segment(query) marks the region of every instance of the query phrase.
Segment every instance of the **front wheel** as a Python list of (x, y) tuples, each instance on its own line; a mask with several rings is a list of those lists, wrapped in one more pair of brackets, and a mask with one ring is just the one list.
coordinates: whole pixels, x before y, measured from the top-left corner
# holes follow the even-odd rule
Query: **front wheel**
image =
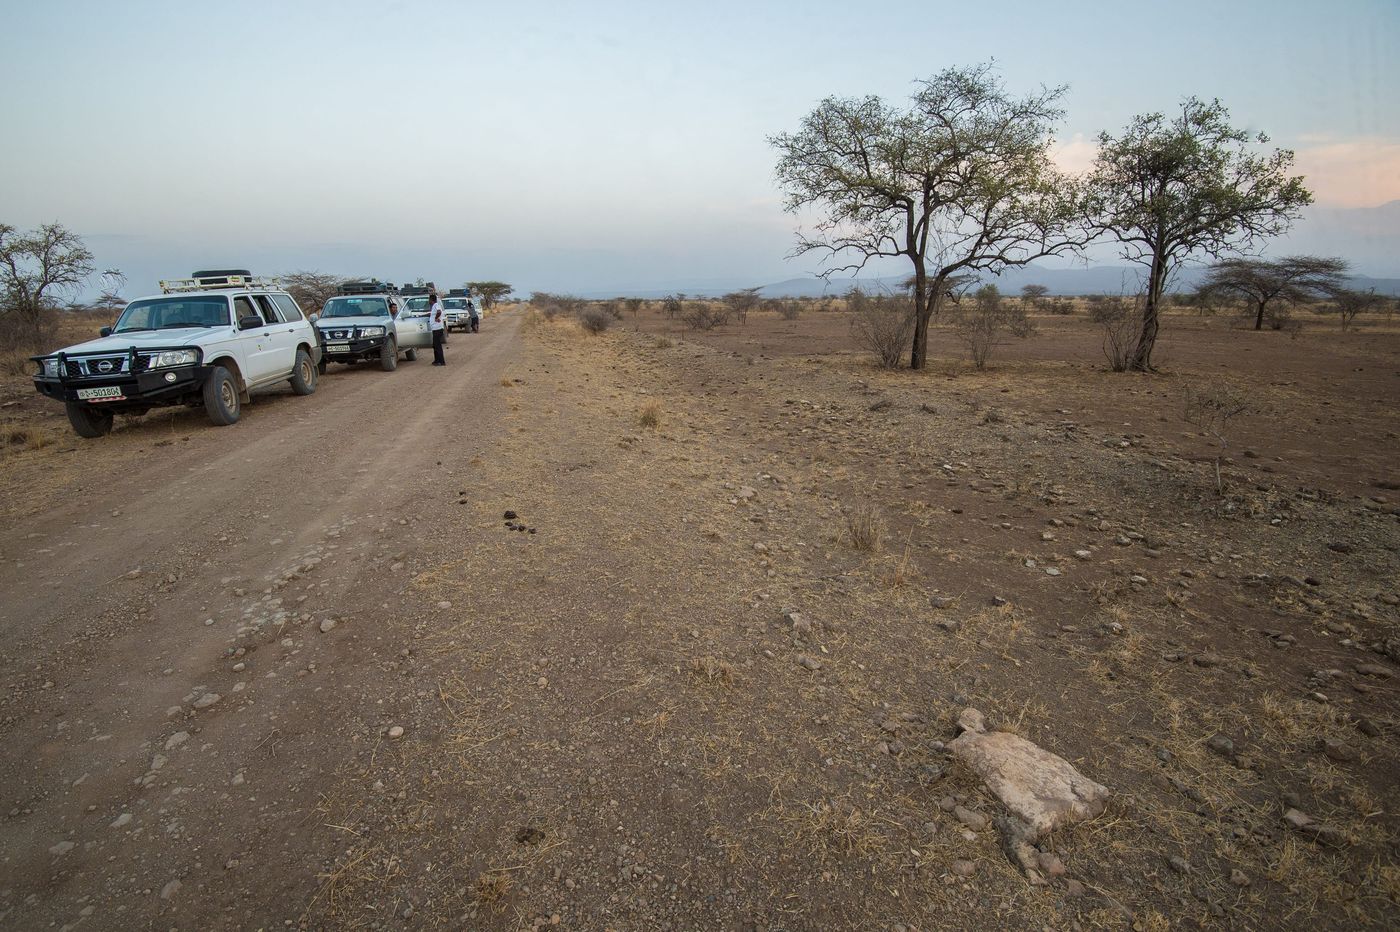
[(305, 350), (298, 349), (291, 379), (289, 381), (295, 395), (311, 395), (316, 390), (317, 371), (308, 354)]
[(395, 342), (391, 339), (386, 339), (380, 350), (380, 364), (383, 371), (394, 371), (397, 366), (397, 350)]
[(407, 361), (415, 361), (417, 358), (416, 348), (409, 348), (405, 350), (405, 357)]
[(230, 426), (238, 420), (241, 408), (241, 402), (237, 386), (231, 373), (222, 366), (214, 366), (203, 388), (204, 405), (207, 415), (212, 423), (217, 426)]
[(111, 411), (99, 409), (77, 402), (66, 402), (66, 412), (72, 428), (81, 437), (94, 440), (111, 432), (113, 424), (113, 415)]

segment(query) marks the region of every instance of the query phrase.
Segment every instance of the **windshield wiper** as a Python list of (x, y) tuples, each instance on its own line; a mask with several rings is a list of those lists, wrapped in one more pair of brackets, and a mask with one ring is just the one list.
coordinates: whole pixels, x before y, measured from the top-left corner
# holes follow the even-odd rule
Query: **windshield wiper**
[(113, 335), (136, 332), (150, 332), (155, 328), (145, 327), (131, 327), (129, 328), (122, 328), (113, 331)]
[(157, 329), (171, 329), (194, 328), (203, 328), (217, 325), (212, 325), (200, 323), (190, 323), (175, 323), (163, 325)]

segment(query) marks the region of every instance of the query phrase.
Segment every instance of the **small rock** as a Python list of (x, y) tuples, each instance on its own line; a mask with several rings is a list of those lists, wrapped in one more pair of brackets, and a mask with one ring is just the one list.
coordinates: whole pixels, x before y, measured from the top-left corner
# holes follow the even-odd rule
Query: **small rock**
[(1074, 551), (1074, 555), (1077, 559), (1087, 561), (1092, 557), (1092, 552), (1088, 550), (1081, 550), (1083, 549)]
[(1185, 875), (1189, 874), (1193, 871), (1190, 864), (1184, 857), (1173, 855), (1168, 860), (1169, 866), (1177, 873)]
[(1055, 567), (1047, 567), (1045, 570), (1045, 575), (1053, 577), (1057, 577), (1061, 575), (1061, 570)]
[(808, 670), (815, 671), (821, 669), (821, 662), (805, 654), (800, 654), (797, 659), (797, 663)]
[(319, 630), (323, 633), (328, 633), (334, 629), (337, 625), (337, 620), (330, 618), (328, 618), (321, 621), (319, 625)]
[(208, 708), (220, 701), (222, 697), (220, 694), (212, 692), (206, 692), (193, 702), (193, 707), (197, 709), (203, 709)]
[(1250, 886), (1251, 882), (1250, 878), (1240, 869), (1236, 868), (1231, 871), (1230, 878), (1230, 883), (1238, 887), (1246, 887)]
[(958, 877), (969, 878), (975, 875), (976, 871), (976, 865), (973, 861), (960, 859), (952, 862), (950, 866), (951, 873)]
[(392, 739), (397, 739), (402, 737), (405, 731), (403, 727), (398, 725), (390, 727), (387, 732), (388, 737)]
[(110, 823), (110, 828), (121, 828), (132, 822), (133, 816), (129, 813), (123, 813)]
[(1327, 737), (1322, 740), (1322, 751), (1328, 758), (1338, 762), (1347, 762), (1354, 761), (1357, 757), (1357, 752), (1338, 738)]
[(170, 900), (179, 892), (182, 887), (182, 882), (178, 879), (174, 879), (167, 883), (162, 889), (160, 893), (160, 898), (164, 900)]
[(1390, 679), (1393, 675), (1393, 671), (1386, 667), (1376, 664), (1359, 664), (1355, 666), (1355, 670), (1358, 674), (1383, 679)]
[(1067, 873), (1067, 869), (1059, 857), (1051, 852), (1040, 852), (1038, 856), (1041, 872), (1051, 878), (1057, 878), (1063, 876)]
[(955, 599), (949, 596), (933, 596), (929, 599), (933, 608), (940, 609), (946, 608), (952, 605)]
[(1224, 757), (1228, 757), (1233, 756), (1235, 749), (1232, 740), (1226, 736), (1217, 734), (1211, 737), (1207, 742), (1207, 748), (1214, 753)]
[(69, 852), (75, 847), (75, 843), (67, 840), (63, 840), (48, 848), (50, 854), (56, 857), (61, 856)]
[(1199, 667), (1207, 669), (1218, 666), (1222, 662), (1222, 658), (1218, 654), (1210, 653), (1204, 653), (1192, 657), (1192, 663)]
[(437, 602), (437, 608), (443, 610), (452, 609), (452, 602), (444, 600)]
[(175, 733), (169, 737), (165, 743), (164, 748), (167, 751), (173, 751), (191, 738), (188, 732), (181, 731)]
[(964, 825), (975, 831), (981, 831), (985, 829), (988, 823), (987, 816), (959, 805), (953, 809), (953, 816)]

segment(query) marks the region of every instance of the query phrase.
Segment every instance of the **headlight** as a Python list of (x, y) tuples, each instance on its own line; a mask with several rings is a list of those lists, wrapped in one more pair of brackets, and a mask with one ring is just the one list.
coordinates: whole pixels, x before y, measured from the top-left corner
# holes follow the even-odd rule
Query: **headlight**
[(193, 349), (166, 351), (153, 354), (150, 359), (150, 364), (149, 368), (154, 369), (196, 364), (199, 360), (199, 352)]
[(370, 337), (379, 337), (385, 335), (385, 328), (381, 326), (372, 326), (368, 327), (362, 327), (358, 329), (358, 335), (363, 338)]
[(55, 358), (47, 358), (42, 361), (43, 374), (48, 377), (58, 377), (60, 373), (59, 360)]

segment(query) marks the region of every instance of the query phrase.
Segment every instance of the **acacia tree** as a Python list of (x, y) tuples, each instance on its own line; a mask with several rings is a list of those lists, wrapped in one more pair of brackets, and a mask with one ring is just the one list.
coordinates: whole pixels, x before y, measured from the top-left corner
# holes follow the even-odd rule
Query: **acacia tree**
[(1332, 295), (1336, 311), (1339, 316), (1343, 331), (1348, 330), (1360, 314), (1378, 309), (1385, 304), (1385, 297), (1376, 293), (1373, 289), (1363, 291), (1343, 288), (1338, 290)]
[(1022, 297), (1024, 302), (1034, 308), (1038, 308), (1041, 302), (1049, 293), (1049, 287), (1039, 284), (1028, 284), (1021, 287)]
[(1263, 155), (1251, 151), (1251, 143), (1266, 145), (1269, 137), (1230, 126), (1228, 110), (1217, 100), (1207, 103), (1193, 97), (1183, 101), (1179, 115), (1169, 118), (1158, 112), (1135, 117), (1119, 137), (1101, 132), (1097, 157), (1089, 177), (1086, 204), (1091, 229), (1115, 236), (1123, 246), (1122, 257), (1148, 267), (1140, 333), (1128, 367), (1136, 371), (1148, 371), (1159, 327), (1159, 312), (1167, 282), (1183, 261), (1197, 254), (1214, 258), (1251, 249), (1265, 239), (1285, 232), (1312, 198), (1299, 177), (1290, 176), (1294, 152), (1278, 149)]
[(1084, 237), (1075, 232), (1080, 186), (1056, 169), (1050, 155), (1053, 127), (1063, 115), (1058, 105), (1065, 88), (1045, 88), (1021, 98), (1012, 98), (987, 64), (966, 68), (950, 68), (920, 83), (907, 110), (896, 109), (875, 96), (856, 99), (828, 98), (803, 119), (799, 132), (769, 137), (780, 154), (776, 175), (790, 213), (816, 209), (821, 215), (810, 235), (799, 231), (795, 256), (814, 252), (830, 262), (848, 261), (825, 270), (824, 275), (861, 270), (871, 259), (904, 256), (913, 264), (914, 327), (910, 366), (919, 370), (926, 364), (929, 323), (947, 293), (946, 282), (960, 273), (995, 272), (1078, 246)]
[(76, 291), (94, 274), (93, 256), (79, 236), (57, 223), (47, 224), (27, 233), (21, 233), (10, 225), (0, 223), (0, 307), (11, 326), (6, 329), (17, 335), (30, 339), (39, 337), (46, 312), (50, 310), (57, 294)]
[(281, 274), (278, 277), (284, 287), (306, 313), (319, 313), (330, 298), (335, 296), (346, 279), (337, 275), (307, 270), (300, 270)]
[(466, 285), (469, 290), (481, 295), (484, 309), (491, 309), (500, 301), (513, 292), (513, 287), (507, 283), (496, 281), (483, 281), (479, 282), (467, 282)]
[(1233, 295), (1248, 301), (1255, 309), (1254, 330), (1261, 331), (1269, 304), (1294, 305), (1335, 294), (1344, 289), (1348, 263), (1343, 259), (1306, 256), (1291, 256), (1272, 261), (1246, 257), (1228, 258), (1210, 267), (1202, 287), (1208, 292)]

